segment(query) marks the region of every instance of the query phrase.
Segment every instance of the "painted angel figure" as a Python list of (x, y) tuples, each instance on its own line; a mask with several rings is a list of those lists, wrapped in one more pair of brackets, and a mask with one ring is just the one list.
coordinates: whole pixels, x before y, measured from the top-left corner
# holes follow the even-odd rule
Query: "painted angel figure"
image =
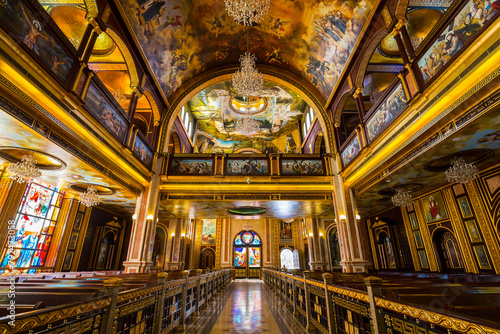
[(291, 22), (289, 21), (283, 21), (278, 17), (279, 18), (275, 18), (271, 17), (271, 21), (268, 27), (272, 31), (280, 38), (285, 34), (285, 31), (284, 26)]

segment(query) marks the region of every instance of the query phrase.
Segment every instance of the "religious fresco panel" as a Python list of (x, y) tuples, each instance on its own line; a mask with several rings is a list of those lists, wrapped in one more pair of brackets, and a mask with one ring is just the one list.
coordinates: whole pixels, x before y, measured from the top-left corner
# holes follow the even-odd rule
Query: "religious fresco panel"
[[(244, 27), (234, 22), (228, 15), (223, 1), (213, 2), (201, 0), (187, 1), (178, 0), (149, 2), (141, 0), (125, 0), (120, 3), (144, 52), (167, 97), (171, 96), (179, 86), (199, 74), (213, 68), (238, 62), (239, 57), (246, 49)], [(298, 0), (291, 6), (281, 2), (271, 2), (269, 13), (260, 24), (254, 27), (250, 33), (250, 52), (256, 54), (258, 63), (277, 65), (306, 78), (320, 91), (325, 99), (329, 97), (343, 70), (371, 12), (375, 1), (363, 0), (318, 2), (309, 0)]]
[(217, 234), (216, 231), (216, 219), (202, 219), (202, 225), (201, 244), (204, 245), (215, 245), (216, 241)]
[(172, 158), (170, 163), (168, 175), (213, 175), (213, 158)]
[(421, 199), (423, 208), (427, 221), (428, 222), (432, 222), (437, 221), (448, 218), (448, 216), (444, 201), (442, 195), (440, 191), (439, 191), (432, 194), (425, 196)]
[(280, 230), (279, 232), (280, 244), (293, 244), (292, 226), (292, 222), (288, 222), (286, 221), (280, 220)]
[(281, 158), (280, 172), (281, 175), (325, 175), (323, 159), (301, 159), (285, 158)]
[[(233, 89), (230, 80), (210, 86), (194, 96), (186, 105), (197, 120), (197, 130), (195, 136), (195, 151), (201, 153), (212, 153), (216, 152), (237, 153), (247, 149), (255, 153), (300, 153), (301, 147), (300, 122), (304, 112), (308, 111), (309, 107), (301, 97), (293, 91), (271, 82), (264, 82), (264, 88), (259, 97), (244, 98), (237, 96)], [(243, 133), (237, 126), (237, 122), (246, 115), (250, 115), (258, 124), (258, 130), (254, 133)]]
[(136, 136), (133, 149), (134, 154), (141, 160), (144, 165), (150, 167), (152, 163), (153, 159), (153, 153), (139, 136)]
[(500, 10), (500, 1), (486, 1), (470, 0), (462, 9), (451, 21), (444, 30), (418, 62), (418, 65), (426, 83), (439, 73), (443, 67), (447, 64), (473, 39), (491, 22), (496, 19), (497, 14)]
[(361, 147), (360, 143), (359, 138), (356, 134), (349, 144), (345, 147), (341, 153), (341, 157), (342, 161), (344, 167), (348, 165), (359, 153), (361, 151)]
[(22, 1), (16, 0), (0, 1), (0, 26), (24, 48), (29, 52), (31, 56), (43, 65), (52, 74), (64, 83), (68, 80), (74, 61), (69, 54), (56, 40), (51, 32), (46, 28), (46, 24), (41, 21)]
[(229, 176), (238, 175), (270, 175), (269, 166), (269, 161), (267, 158), (261, 159), (246, 159), (226, 158), (226, 169), (225, 174)]

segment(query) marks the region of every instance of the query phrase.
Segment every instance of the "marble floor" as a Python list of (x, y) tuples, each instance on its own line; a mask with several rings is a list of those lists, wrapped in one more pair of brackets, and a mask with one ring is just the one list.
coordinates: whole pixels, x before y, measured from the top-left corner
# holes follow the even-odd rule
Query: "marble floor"
[(273, 302), (269, 295), (269, 291), (261, 280), (237, 280), (232, 283), (205, 312), (186, 329), (185, 333), (195, 333), (199, 334), (220, 333), (232, 334), (241, 333), (271, 333), (275, 334), (280, 333), (287, 334), (304, 333), (302, 329), (283, 307), (281, 303)]

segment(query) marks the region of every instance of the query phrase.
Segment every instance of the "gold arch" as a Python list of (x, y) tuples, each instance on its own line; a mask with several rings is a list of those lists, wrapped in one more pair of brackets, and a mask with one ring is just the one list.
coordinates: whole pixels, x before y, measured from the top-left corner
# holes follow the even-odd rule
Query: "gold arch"
[(318, 133), (315, 139), (314, 146), (314, 151), (310, 153), (318, 154), (320, 153), (320, 149), (322, 141), (324, 140), (324, 136), (322, 132)]
[(237, 154), (237, 153), (248, 152), (246, 151), (259, 154), (263, 153), (262, 152), (262, 151), (255, 148), (247, 147), (243, 147), (233, 152)]
[(121, 37), (112, 29), (108, 27), (106, 30), (106, 32), (109, 36), (117, 45), (126, 63), (130, 78), (130, 86), (132, 89), (139, 86), (139, 80), (137, 70), (132, 56), (127, 46), (123, 41)]
[(409, 0), (399, 0), (395, 11), (395, 16), (397, 20), (402, 19), (406, 19), (406, 13), (409, 2)]
[[(334, 134), (333, 130), (332, 123), (324, 107), (325, 103), (324, 99), (314, 86), (302, 80), (291, 73), (281, 70), (277, 73), (276, 69), (270, 66), (259, 66), (258, 69), (263, 74), (264, 80), (278, 84), (293, 91), (297, 94), (313, 109), (319, 120), (325, 136), (325, 144), (327, 152), (336, 153)], [(162, 123), (160, 140), (158, 144), (158, 151), (163, 153), (165, 145), (168, 145), (169, 135), (175, 121), (175, 117), (181, 108), (193, 97), (201, 91), (213, 85), (223, 81), (231, 81), (233, 74), (237, 68), (232, 66), (221, 69), (210, 71), (194, 80), (187, 83), (178, 89), (178, 93), (172, 98), (171, 106), (166, 115)]]
[(351, 97), (350, 90), (346, 90), (341, 96), (342, 96), (337, 105), (337, 107), (334, 111), (333, 118), (334, 116), (334, 123), (340, 123), (341, 121), (342, 111), (349, 97)]
[(144, 90), (144, 94), (146, 97), (149, 103), (153, 113), (154, 117), (154, 121), (159, 121), (161, 117), (159, 109), (155, 99), (154, 98), (151, 92), (147, 90)]
[(373, 53), (377, 47), (380, 42), (387, 36), (388, 32), (386, 27), (383, 27), (375, 33), (369, 45), (366, 47), (362, 57), (362, 59), (358, 68), (355, 81), (355, 87), (359, 88), (363, 88), (363, 82), (366, 70)]

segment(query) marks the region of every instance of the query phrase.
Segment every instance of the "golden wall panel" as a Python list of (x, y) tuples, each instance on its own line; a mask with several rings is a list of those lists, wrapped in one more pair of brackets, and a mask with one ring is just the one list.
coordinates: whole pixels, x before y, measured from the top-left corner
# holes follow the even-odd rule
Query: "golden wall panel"
[(422, 207), (420, 200), (413, 201), (413, 203), (417, 217), (418, 222), (424, 244), (424, 248), (426, 253), (429, 264), (430, 271), (437, 272), (440, 270), (431, 238), (425, 219)]
[(405, 207), (401, 207), (402, 217), (403, 217), (404, 225), (411, 253), (415, 271), (421, 271), (422, 269), (420, 263), (416, 246), (414, 240), (413, 233), (408, 216), (408, 213), (406, 208)]

